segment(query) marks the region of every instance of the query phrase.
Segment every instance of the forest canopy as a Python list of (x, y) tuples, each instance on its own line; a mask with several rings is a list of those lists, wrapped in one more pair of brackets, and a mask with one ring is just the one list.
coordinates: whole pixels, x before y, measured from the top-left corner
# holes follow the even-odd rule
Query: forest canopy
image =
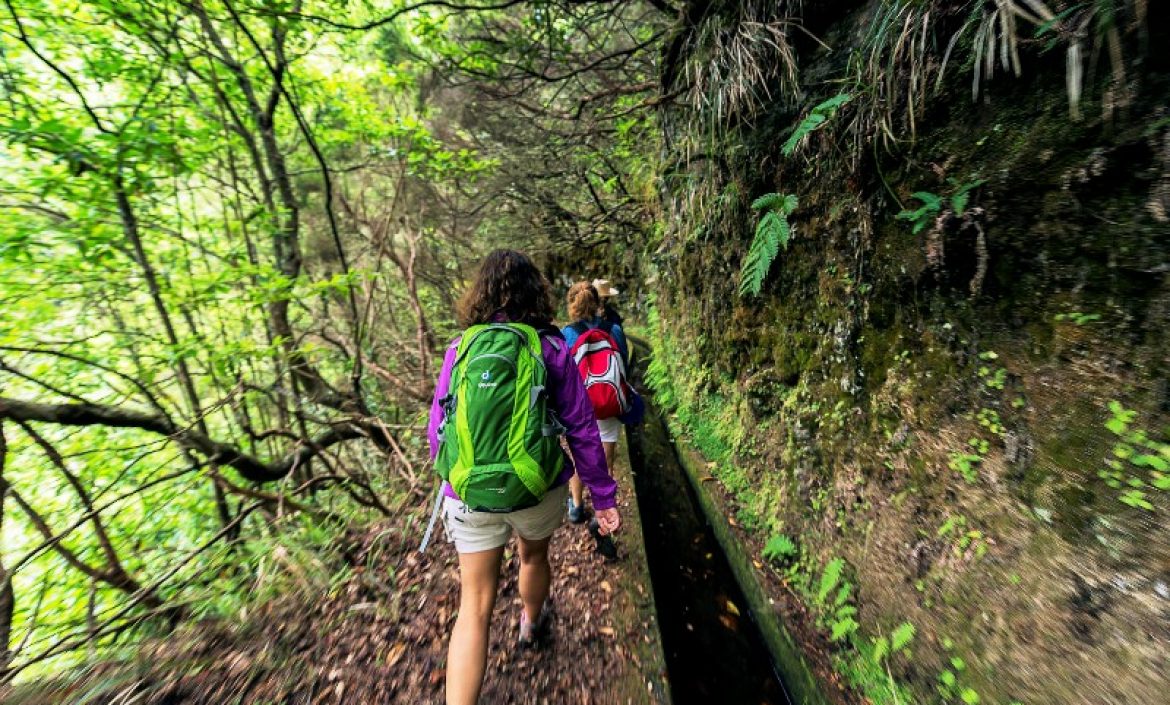
[(6, 2), (0, 17), (2, 155), (0, 187), (0, 471), (0, 671), (11, 677), (92, 645), (122, 644), (133, 630), (231, 610), (278, 580), (280, 556), (332, 542), (363, 515), (393, 515), (420, 502), (432, 484), (423, 462), (420, 409), (429, 398), (436, 349), (452, 334), (451, 301), (482, 251), (508, 242), (597, 244), (639, 225), (629, 167), (645, 101), (654, 89), (643, 50), (661, 36), (646, 6), (617, 10), (589, 3), (287, 2)]

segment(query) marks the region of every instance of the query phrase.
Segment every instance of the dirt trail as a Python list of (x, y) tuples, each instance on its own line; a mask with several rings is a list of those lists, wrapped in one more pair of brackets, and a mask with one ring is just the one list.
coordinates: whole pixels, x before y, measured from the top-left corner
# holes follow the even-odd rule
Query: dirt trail
[[(144, 648), (133, 668), (105, 667), (65, 690), (3, 699), (15, 703), (65, 703), (101, 684), (102, 695), (86, 703), (144, 703), (154, 705), (302, 704), (327, 705), (421, 704), (442, 702), (447, 640), (459, 605), (456, 555), (439, 529), (426, 555), (417, 553), (418, 525), (406, 532), (390, 525), (373, 526), (355, 540), (350, 555), (357, 567), (341, 584), (309, 601), (303, 598), (278, 600), (233, 625), (218, 621), (189, 625), (180, 633)], [(639, 524), (627, 467), (622, 467), (622, 497), (626, 527), (619, 541), (623, 557), (612, 565), (594, 553), (594, 544), (585, 527), (565, 524), (555, 533), (552, 545), (555, 615), (551, 645), (542, 651), (519, 651), (515, 645), (520, 607), (516, 581), (518, 559), (513, 541), (509, 548), (492, 627), (492, 639), (482, 703), (599, 705), (666, 702), (664, 669)]]

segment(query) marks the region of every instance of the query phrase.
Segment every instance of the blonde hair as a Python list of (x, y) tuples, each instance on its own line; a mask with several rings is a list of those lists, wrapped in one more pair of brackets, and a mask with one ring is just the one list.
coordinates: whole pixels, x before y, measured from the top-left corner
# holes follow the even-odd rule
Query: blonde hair
[(587, 281), (581, 281), (572, 285), (567, 294), (567, 299), (569, 316), (573, 321), (586, 320), (591, 320), (596, 314), (601, 305), (599, 296), (593, 285)]

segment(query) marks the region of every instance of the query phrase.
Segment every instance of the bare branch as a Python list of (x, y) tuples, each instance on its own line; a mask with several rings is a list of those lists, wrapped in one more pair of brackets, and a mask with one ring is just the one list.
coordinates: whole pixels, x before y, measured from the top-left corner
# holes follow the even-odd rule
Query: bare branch
[(11, 419), (17, 421), (36, 421), (72, 426), (86, 426), (97, 425), (120, 428), (136, 428), (168, 437), (182, 447), (199, 453), (214, 464), (232, 467), (246, 479), (255, 482), (267, 482), (280, 479), (318, 454), (320, 450), (345, 441), (363, 437), (369, 438), (379, 445), (385, 445), (384, 431), (358, 421), (339, 421), (329, 430), (277, 461), (266, 463), (232, 446), (218, 442), (201, 433), (185, 427), (179, 427), (167, 418), (141, 411), (91, 403), (46, 404), (0, 397), (0, 419)]

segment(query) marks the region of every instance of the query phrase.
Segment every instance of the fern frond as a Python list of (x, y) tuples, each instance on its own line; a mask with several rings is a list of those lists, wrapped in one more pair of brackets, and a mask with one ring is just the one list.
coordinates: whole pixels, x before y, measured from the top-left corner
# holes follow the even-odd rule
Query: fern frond
[(739, 293), (741, 297), (747, 295), (755, 296), (759, 294), (762, 284), (781, 248), (786, 249), (791, 236), (791, 226), (786, 217), (796, 208), (798, 201), (795, 195), (787, 194), (770, 193), (756, 199), (751, 206), (756, 210), (765, 210), (758, 224), (748, 253), (741, 267)]
[(903, 622), (891, 633), (891, 644), (892, 650), (897, 651), (903, 648), (911, 642), (916, 634), (916, 628), (909, 622)]
[(822, 575), (817, 595), (817, 602), (823, 605), (829, 593), (837, 586), (845, 566), (845, 561), (840, 558), (833, 558), (827, 565)]
[(800, 142), (808, 135), (819, 128), (836, 114), (840, 107), (852, 100), (852, 95), (847, 93), (841, 93), (830, 98), (815, 106), (805, 118), (799, 123), (781, 149), (784, 156), (791, 156)]
[(942, 201), (942, 197), (930, 192), (921, 191), (911, 194), (911, 197), (920, 200), (926, 208), (937, 210), (941, 207)]
[(758, 295), (764, 279), (779, 251), (779, 231), (782, 218), (773, 211), (768, 211), (761, 219), (758, 225), (749, 251), (741, 268), (740, 295)]
[(784, 197), (778, 193), (768, 193), (754, 200), (751, 205), (752, 210), (772, 210), (774, 207), (783, 203)]
[(839, 108), (852, 100), (852, 95), (848, 93), (840, 93), (824, 101), (813, 108), (813, 112), (825, 113), (831, 118)]

